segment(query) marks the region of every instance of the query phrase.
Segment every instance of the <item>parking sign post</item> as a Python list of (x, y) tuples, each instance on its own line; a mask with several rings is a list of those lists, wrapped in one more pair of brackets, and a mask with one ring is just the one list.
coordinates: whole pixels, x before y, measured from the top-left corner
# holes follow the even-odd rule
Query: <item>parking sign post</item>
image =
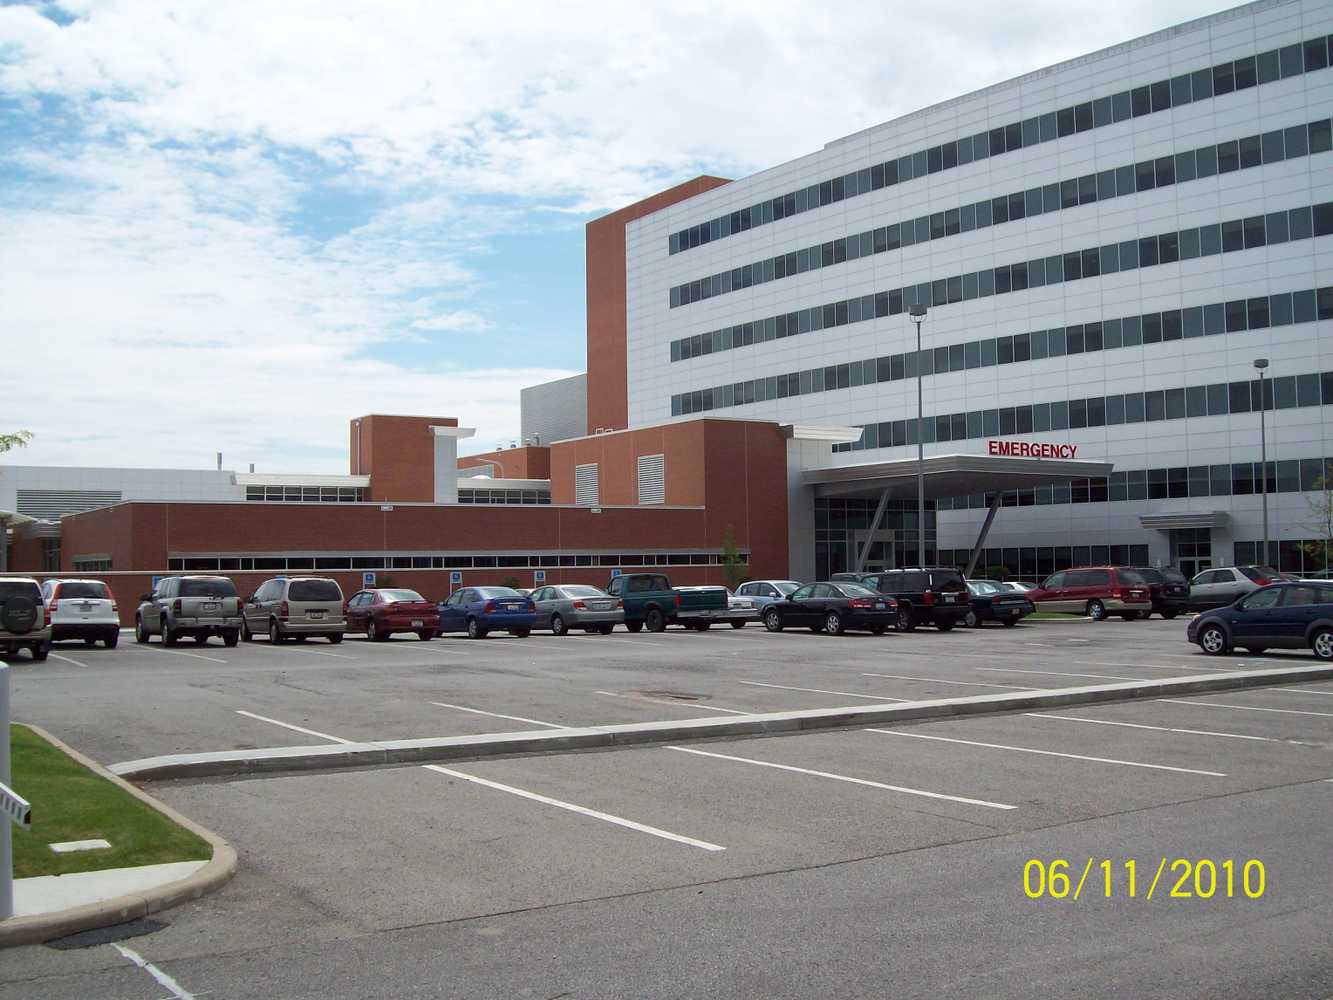
[(10, 823), (26, 828), (30, 826), (30, 803), (11, 790), (9, 708), (9, 668), (7, 664), (0, 664), (0, 723), (3, 727), (3, 738), (0, 742), (0, 810), (6, 814), (0, 818), (0, 920), (7, 919), (13, 915), (13, 867)]

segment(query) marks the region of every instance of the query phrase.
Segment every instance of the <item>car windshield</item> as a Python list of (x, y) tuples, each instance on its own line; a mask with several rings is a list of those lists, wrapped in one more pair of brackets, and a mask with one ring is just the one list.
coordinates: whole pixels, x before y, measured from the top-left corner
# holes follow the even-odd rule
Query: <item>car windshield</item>
[(802, 585), (794, 581), (775, 581), (771, 584), (780, 594), (785, 596), (795, 592)]
[(221, 598), (237, 596), (236, 588), (230, 579), (222, 577), (209, 577), (205, 578), (185, 578), (180, 581), (179, 597), (216, 597)]
[(572, 585), (561, 588), (565, 596), (574, 597), (596, 597), (607, 596), (604, 591), (596, 587), (587, 585)]
[(382, 599), (386, 602), (420, 602), (424, 600), (422, 596), (414, 590), (403, 589), (381, 590), (380, 592)]
[(847, 597), (856, 598), (875, 598), (882, 596), (868, 588), (858, 584), (848, 583), (839, 583), (838, 587)]
[(295, 580), (290, 584), (288, 592), (289, 599), (293, 601), (330, 601), (337, 602), (342, 600), (342, 593), (337, 583), (331, 580), (316, 580)]
[(485, 587), (481, 588), (477, 588), (477, 593), (486, 599), (490, 599), (506, 597), (519, 597), (523, 596), (513, 589), (506, 587)]
[(59, 594), (61, 599), (111, 599), (111, 596), (105, 584), (97, 581), (74, 581), (60, 584)]
[(979, 595), (988, 595), (1000, 592), (1001, 588), (997, 585), (988, 581), (969, 581), (967, 585), (972, 594)]
[(962, 574), (956, 570), (932, 570), (930, 574), (932, 587), (941, 590), (961, 591), (965, 589), (965, 583)]

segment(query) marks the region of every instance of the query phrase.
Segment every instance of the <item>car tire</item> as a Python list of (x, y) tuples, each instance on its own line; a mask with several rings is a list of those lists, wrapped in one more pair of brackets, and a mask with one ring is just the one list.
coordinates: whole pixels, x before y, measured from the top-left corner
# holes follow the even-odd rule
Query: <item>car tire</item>
[(518, 638), (528, 638), (530, 634), (530, 629), (516, 629), (511, 631), (511, 635)]
[(611, 635), (614, 630), (614, 624), (603, 624), (598, 627), (597, 631), (603, 635)]
[(162, 641), (165, 646), (172, 647), (176, 646), (179, 640), (177, 632), (172, 628), (168, 622), (164, 620), (162, 623), (162, 632), (161, 630)]
[(956, 622), (952, 620), (937, 620), (934, 624), (938, 631), (943, 632), (951, 631), (955, 627)]
[(1219, 625), (1211, 624), (1203, 627), (1199, 632), (1197, 641), (1201, 649), (1208, 655), (1224, 655), (1230, 652), (1231, 646), (1224, 630)]
[(368, 624), (368, 633), (370, 640), (378, 642), (383, 642), (390, 639), (391, 634), (383, 629), (378, 621), (371, 619)]
[(773, 633), (781, 632), (784, 628), (780, 612), (775, 609), (769, 609), (765, 614), (763, 620), (766, 630)]
[(883, 625), (875, 625), (870, 627), (870, 630), (873, 635), (879, 636), (884, 635), (887, 630), (887, 626)]
[(143, 622), (141, 616), (136, 615), (135, 626), (135, 643), (144, 644), (148, 643), (150, 637)]
[(434, 634), (431, 630), (422, 630), (417, 632), (419, 640), (424, 641), (428, 641), (432, 639)]
[(643, 621), (630, 621), (625, 623), (626, 629), (631, 633), (639, 633), (643, 628)]
[(271, 645), (277, 645), (284, 642), (285, 638), (282, 634), (280, 625), (276, 619), (270, 620), (269, 631), (269, 637)]
[(86, 647), (91, 647), (95, 645), (97, 641), (95, 638), (86, 638), (82, 640)]
[(333, 644), (340, 644), (343, 640), (343, 633), (336, 633), (328, 635), (328, 641)]
[(119, 632), (117, 631), (109, 634), (103, 639), (104, 646), (109, 649), (117, 648), (119, 636)]
[(222, 632), (222, 639), (226, 647), (236, 647), (239, 642), (239, 631), (235, 629), (229, 629)]
[(1102, 601), (1093, 599), (1087, 603), (1085, 611), (1088, 617), (1095, 621), (1102, 621), (1106, 619), (1107, 615), (1105, 606)]
[(466, 625), (466, 629), (469, 639), (479, 640), (484, 639), (487, 633), (477, 618), (473, 617), (468, 617)]
[(745, 628), (746, 622), (742, 620), (734, 620), (729, 623), (733, 629), (740, 629)]
[(568, 634), (568, 628), (563, 618), (559, 613), (554, 613), (551, 619), (551, 631), (554, 636), (564, 636)]
[(1173, 610), (1159, 612), (1164, 620), (1172, 620), (1176, 618), (1180, 612)]
[(196, 645), (206, 645), (208, 641), (209, 637), (208, 633), (198, 633), (193, 636), (193, 639)]
[(1010, 615), (1004, 618), (1002, 622), (1003, 626), (1009, 628), (1015, 627), (1019, 621), (1018, 617)]
[(969, 610), (963, 620), (966, 626), (972, 628), (978, 628), (982, 627), (982, 623), (975, 611)]
[(32, 659), (37, 662), (42, 662), (47, 660), (51, 646), (50, 642), (36, 644), (30, 648)]
[(898, 619), (896, 627), (898, 631), (905, 632), (913, 632), (918, 625), (914, 610), (911, 604), (900, 603)]
[(1322, 660), (1333, 660), (1333, 629), (1322, 628), (1317, 630), (1311, 638), (1311, 646), (1316, 657)]
[(823, 629), (828, 635), (842, 635), (844, 628), (840, 615), (837, 612), (829, 611), (825, 618)]
[[(1128, 611), (1122, 613), (1121, 616), (1124, 621), (1134, 621), (1140, 618), (1141, 613), (1137, 611)], [(1142, 617), (1147, 618), (1151, 615), (1143, 613)]]
[(243, 617), (240, 629), (240, 638), (246, 642), (252, 642), (254, 639), (254, 635), (248, 624), (248, 620)]
[(654, 607), (647, 610), (644, 620), (644, 624), (649, 632), (660, 633), (664, 631), (666, 626), (665, 618), (661, 610)]

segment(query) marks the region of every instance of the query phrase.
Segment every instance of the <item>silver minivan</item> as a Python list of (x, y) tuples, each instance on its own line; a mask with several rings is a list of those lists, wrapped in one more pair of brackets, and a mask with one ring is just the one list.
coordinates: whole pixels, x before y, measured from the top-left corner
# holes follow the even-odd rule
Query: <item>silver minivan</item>
[(249, 642), (257, 635), (267, 634), (271, 642), (280, 643), (291, 637), (302, 641), (309, 636), (323, 636), (333, 643), (341, 643), (346, 626), (343, 594), (337, 582), (331, 579), (315, 577), (282, 577), (266, 581), (245, 601), (242, 610), (241, 637)]

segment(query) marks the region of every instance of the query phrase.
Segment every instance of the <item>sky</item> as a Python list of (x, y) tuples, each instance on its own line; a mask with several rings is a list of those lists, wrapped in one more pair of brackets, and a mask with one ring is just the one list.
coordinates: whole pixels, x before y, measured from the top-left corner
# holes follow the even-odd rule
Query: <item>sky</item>
[(210, 468), (221, 450), (228, 468), (266, 472), (346, 472), (348, 419), (371, 412), (452, 416), (479, 431), (463, 451), (486, 451), (519, 435), (519, 388), (584, 370), (584, 223), (701, 172), (736, 178), (816, 150), (826, 142), (948, 98), (1228, 6), (1192, 0), (953, 2), (711, 2), (557, 3), (451, 0), (198, 0), (72, 0), (62, 3), (0, 3), (0, 334), (8, 383), (0, 394), (0, 431), (32, 430), (32, 445), (5, 456), (6, 463)]

